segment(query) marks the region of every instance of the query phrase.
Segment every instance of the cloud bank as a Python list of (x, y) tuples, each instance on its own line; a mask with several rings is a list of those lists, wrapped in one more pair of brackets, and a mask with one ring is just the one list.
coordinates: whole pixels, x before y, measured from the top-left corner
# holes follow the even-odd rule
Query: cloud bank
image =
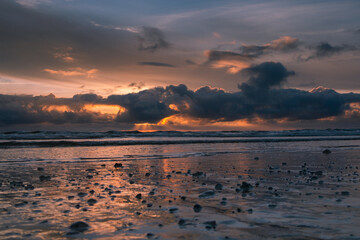
[[(310, 91), (282, 88), (282, 84), (295, 73), (286, 69), (281, 63), (266, 62), (251, 66), (241, 71), (248, 78), (247, 82), (238, 85), (239, 90), (235, 92), (227, 92), (221, 89), (205, 86), (195, 90), (188, 89), (186, 85), (181, 84), (176, 86), (159, 87), (122, 95), (111, 95), (106, 98), (93, 94), (79, 94), (69, 98), (57, 98), (51, 94), (47, 96), (0, 95), (0, 126), (7, 126), (17, 124), (50, 123), (54, 124), (75, 123), (124, 123), (128, 124), (151, 123), (156, 123), (171, 116), (180, 116), (193, 119), (200, 119), (204, 122), (220, 122), (241, 120), (252, 121), (258, 120), (267, 121), (280, 121), (285, 122), (309, 120), (319, 120), (327, 118), (351, 115), (357, 117), (358, 108), (356, 104), (360, 103), (360, 94), (348, 93), (339, 93), (332, 89), (318, 87)], [(103, 112), (100, 108), (113, 108), (109, 111)]]

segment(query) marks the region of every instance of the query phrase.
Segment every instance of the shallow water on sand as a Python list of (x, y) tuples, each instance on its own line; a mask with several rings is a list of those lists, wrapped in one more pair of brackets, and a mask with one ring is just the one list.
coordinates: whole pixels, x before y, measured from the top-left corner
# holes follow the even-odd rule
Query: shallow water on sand
[[(360, 230), (358, 225), (360, 221), (359, 160), (359, 141), (341, 141), (287, 143), (251, 143), (136, 146), (57, 148), (2, 149), (0, 153), (0, 239), (67, 239), (83, 238), (96, 239), (257, 239), (360, 239)], [(79, 220), (89, 225), (82, 229), (69, 227)], [(325, 155), (321, 152), (328, 147), (333, 153)], [(122, 163), (116, 169), (114, 163)], [(202, 206), (194, 209), (195, 204)]]

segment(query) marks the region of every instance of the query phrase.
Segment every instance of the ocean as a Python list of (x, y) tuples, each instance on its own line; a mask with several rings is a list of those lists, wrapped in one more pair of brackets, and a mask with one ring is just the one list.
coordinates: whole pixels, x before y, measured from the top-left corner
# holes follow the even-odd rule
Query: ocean
[[(169, 239), (265, 239), (273, 238), (288, 239), (360, 239), (360, 231), (356, 226), (360, 219), (359, 191), (358, 186), (359, 179), (360, 129), (329, 129), (323, 130), (189, 132), (171, 131), (161, 132), (115, 131), (102, 132), (16, 131), (0, 133), (0, 239), (54, 239), (75, 238), (98, 239), (142, 239), (146, 238)], [(83, 228), (76, 227), (79, 222), (83, 224)]]

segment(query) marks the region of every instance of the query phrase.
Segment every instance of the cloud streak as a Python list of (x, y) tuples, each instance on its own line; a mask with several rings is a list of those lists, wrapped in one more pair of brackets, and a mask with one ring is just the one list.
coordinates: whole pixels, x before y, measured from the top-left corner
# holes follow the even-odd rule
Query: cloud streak
[(164, 67), (175, 67), (174, 65), (166, 63), (158, 62), (140, 62), (137, 64), (142, 65), (149, 66)]
[(314, 46), (309, 47), (312, 52), (310, 56), (305, 59), (305, 61), (308, 61), (314, 59), (323, 59), (321, 58), (331, 57), (335, 55), (347, 52), (356, 51), (358, 50), (357, 47), (350, 45), (345, 44), (341, 45), (331, 45), (330, 43), (326, 42), (322, 42)]

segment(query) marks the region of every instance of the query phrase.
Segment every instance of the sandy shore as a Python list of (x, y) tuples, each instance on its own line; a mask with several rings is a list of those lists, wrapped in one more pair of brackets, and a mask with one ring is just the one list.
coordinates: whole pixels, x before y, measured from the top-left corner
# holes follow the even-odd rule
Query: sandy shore
[(168, 159), (114, 161), (110, 160), (99, 162), (94, 161), (52, 162), (33, 162), (25, 164), (8, 163), (0, 165), (0, 239), (72, 239), (77, 238), (96, 239), (273, 239), (360, 239), (360, 224), (359, 157), (360, 150), (333, 151), (330, 155), (319, 152), (301, 152), (250, 154), (225, 154), (221, 155)]

